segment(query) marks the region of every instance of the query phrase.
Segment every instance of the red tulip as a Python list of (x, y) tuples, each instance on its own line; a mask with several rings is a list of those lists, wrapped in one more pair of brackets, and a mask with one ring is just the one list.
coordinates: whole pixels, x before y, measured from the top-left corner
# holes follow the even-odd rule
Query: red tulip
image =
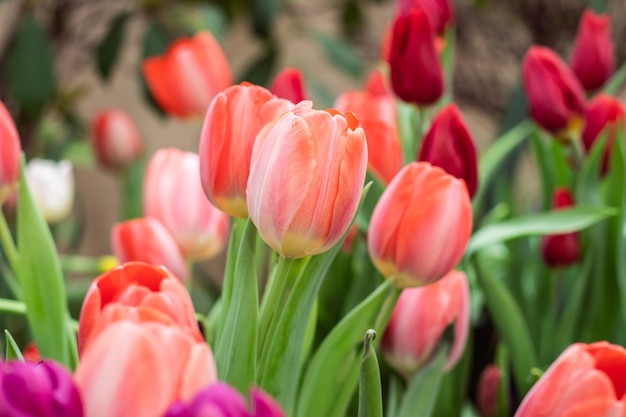
[(626, 416), (626, 408), (624, 403), (626, 398), (626, 351), (623, 347), (605, 342), (598, 342), (590, 344), (576, 343), (567, 348), (555, 361), (531, 389), (516, 412), (515, 417), (533, 417), (537, 416), (548, 417), (621, 417)]
[(294, 68), (285, 68), (277, 75), (272, 84), (270, 89), (273, 94), (280, 98), (289, 100), (293, 103), (296, 104), (303, 100), (307, 100), (307, 96), (304, 79), (301, 71)]
[(399, 14), (394, 23), (389, 57), (391, 84), (396, 95), (405, 102), (427, 105), (433, 104), (442, 96), (444, 88), (443, 70), (438, 54), (434, 35), (426, 13), (420, 9), (412, 9), (406, 14)]
[(368, 236), (368, 246), (370, 255), (377, 268), (384, 276), (393, 280), (395, 285), (402, 288), (425, 285), (443, 278), (461, 259), (468, 243), (472, 228), (472, 211), (470, 198), (465, 183), (444, 172), (442, 169), (423, 162), (413, 162), (402, 169), (392, 181), (382, 195), (375, 208), (371, 218)]
[(151, 57), (146, 59), (143, 63), (143, 72), (147, 83), (156, 101), (164, 110), (172, 115), (180, 117), (203, 116), (216, 94), (233, 84), (232, 75), (228, 61), (219, 44), (209, 32), (201, 32), (191, 38), (186, 38), (178, 40), (171, 45), (163, 56)]
[(150, 217), (146, 217), (118, 223), (112, 228), (111, 241), (113, 254), (119, 259), (120, 263), (124, 263), (132, 261), (140, 261), (155, 265), (162, 265), (166, 267), (176, 276), (185, 282), (189, 273), (187, 264), (178, 245), (171, 234), (159, 220)]
[(498, 410), (498, 393), (502, 376), (501, 370), (495, 365), (489, 365), (482, 372), (478, 385), (476, 403), (477, 401), (477, 407), (480, 413), (481, 417), (495, 417)]
[(367, 79), (364, 86), (365, 91), (377, 96), (387, 96), (391, 94), (386, 77), (382, 70), (378, 69), (372, 70)]
[(437, 282), (417, 288), (408, 288), (403, 290), (394, 309), (382, 339), (382, 350), (385, 357), (394, 369), (408, 379), (426, 364), (436, 351), (448, 326), (454, 326), (454, 340), (447, 358), (445, 367), (448, 371), (458, 362), (465, 348), (469, 326), (469, 288), (466, 275), (459, 271), (451, 271)]
[(535, 46), (529, 49), (523, 61), (523, 79), (531, 116), (541, 126), (548, 131), (558, 135), (568, 130), (576, 130), (581, 127), (581, 122), (585, 113), (585, 96), (583, 88), (573, 73), (554, 52), (547, 48)]
[[(565, 267), (576, 263), (580, 257), (580, 246), (578, 232), (544, 236), (542, 242), (542, 253), (544, 261), (549, 266), (554, 268), (559, 267)], [(554, 190), (553, 201), (553, 208), (558, 210), (574, 206), (574, 201), (570, 191), (566, 188), (558, 188)]]
[(450, 0), (398, 0), (397, 5), (400, 13), (406, 14), (413, 8), (422, 8), (428, 17), (435, 32), (440, 35), (443, 35), (447, 26), (453, 22), (454, 18), (454, 10)]
[(455, 104), (450, 104), (440, 111), (433, 120), (430, 128), (424, 137), (417, 160), (428, 162), (435, 166), (441, 167), (448, 173), (466, 182), (470, 197), (474, 196), (478, 183), (478, 170), (475, 145), (461, 113)]
[(397, 127), (395, 105), (393, 99), (387, 95), (377, 95), (364, 91), (348, 91), (339, 96), (335, 102), (334, 107), (343, 112), (350, 111), (357, 115), (360, 125), (365, 133), (368, 150), (368, 165), (371, 171), (385, 184), (390, 182), (403, 165), (403, 154)]
[(202, 260), (214, 256), (222, 250), (228, 238), (229, 217), (213, 206), (208, 200), (202, 188), (199, 175), (199, 159), (197, 154), (172, 148), (158, 150), (152, 157), (148, 165), (144, 179), (143, 198), (144, 212), (148, 216), (157, 218), (170, 232), (180, 247), (185, 258), (196, 260)]
[(83, 352), (75, 377), (83, 398), (86, 415), (90, 417), (151, 417), (163, 415), (171, 404), (179, 400), (188, 400), (203, 388), (217, 381), (215, 363), (209, 346), (203, 341), (198, 341), (185, 329), (175, 325), (169, 325), (153, 317), (148, 321), (138, 322), (123, 320), (111, 323), (98, 334)]
[[(204, 340), (199, 330), (193, 305), (188, 292), (178, 279), (164, 268), (139, 262), (129, 262), (113, 269), (98, 277), (93, 281), (84, 299), (80, 315), (78, 337), (79, 351), (83, 351), (94, 337), (112, 322), (122, 319), (140, 321), (140, 316), (145, 313), (159, 316), (162, 321), (167, 321), (186, 329), (199, 341)], [(154, 310), (149, 313), (137, 311), (139, 307)]]
[(328, 111), (312, 110), (302, 116), (289, 112), (262, 130), (255, 142), (247, 190), (249, 216), (258, 229), (260, 235), (268, 245), (285, 257), (296, 258), (317, 254), (326, 251), (336, 244), (347, 231), (357, 210), (363, 186), (367, 164), (367, 149), (364, 131), (352, 113), (344, 115), (332, 109)]
[(615, 69), (615, 49), (611, 35), (611, 24), (609, 16), (601, 14), (597, 15), (591, 10), (586, 10), (583, 14), (575, 41), (571, 62), (571, 67), (583, 86), (587, 90), (594, 90), (600, 88), (612, 75)]
[(276, 119), (285, 112), (296, 109), (310, 109), (311, 103), (306, 101), (296, 106), (288, 100), (278, 98), (263, 87), (247, 84), (242, 84), (229, 88), (216, 96), (207, 113), (201, 135), (199, 147), (200, 167), (200, 176), (203, 188), (210, 201), (219, 209), (232, 216), (246, 218), (248, 214), (246, 199), (246, 189), (250, 167), (250, 160), (255, 139), (262, 127)]
[(103, 110), (95, 116), (92, 127), (93, 133), (93, 144), (96, 156), (101, 165), (108, 168), (122, 168), (126, 166), (136, 159), (142, 151), (143, 143), (139, 130), (133, 121), (127, 113), (118, 109)]
[(10, 114), (2, 102), (0, 100), (0, 207), (10, 197), (18, 182), (21, 153), (21, 148), (19, 136), (14, 122)]
[(606, 142), (606, 146), (603, 158), (602, 173), (606, 173), (609, 165), (610, 157), (614, 141), (618, 131), (621, 130), (623, 134), (626, 129), (626, 110), (621, 102), (617, 99), (601, 92), (588, 103), (586, 111), (585, 126), (582, 135), (583, 145), (588, 153), (598, 138), (599, 140), (602, 133), (606, 131), (608, 135)]

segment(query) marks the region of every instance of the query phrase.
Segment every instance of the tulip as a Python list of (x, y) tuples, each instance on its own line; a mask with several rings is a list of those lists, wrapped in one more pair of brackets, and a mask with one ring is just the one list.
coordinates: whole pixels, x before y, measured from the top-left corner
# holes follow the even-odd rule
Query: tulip
[(251, 400), (252, 406), (251, 417), (285, 417), (285, 414), (276, 400), (259, 388), (253, 388), (251, 391)]
[(273, 94), (280, 98), (290, 100), (292, 103), (296, 104), (303, 100), (307, 100), (307, 96), (304, 79), (302, 73), (298, 69), (290, 68), (285, 68), (277, 75), (272, 84), (270, 89)]
[(600, 88), (612, 75), (615, 69), (615, 49), (611, 35), (611, 23), (608, 15), (596, 15), (590, 10), (586, 10), (583, 14), (575, 41), (571, 62), (571, 67), (585, 89), (589, 91)]
[(72, 209), (74, 197), (74, 177), (72, 164), (68, 161), (55, 162), (50, 160), (38, 159), (36, 158), (29, 161), (26, 168), (26, 175), (29, 186), (35, 202), (46, 221), (51, 224), (59, 222), (67, 217), (70, 213)]
[(446, 27), (452, 23), (454, 19), (454, 10), (450, 0), (398, 0), (397, 5), (400, 13), (406, 14), (409, 13), (412, 8), (422, 8), (428, 17), (435, 32), (436, 33), (441, 36), (444, 34)]
[(243, 84), (231, 87), (216, 96), (206, 115), (199, 144), (200, 176), (203, 188), (207, 196), (214, 206), (232, 216), (243, 218), (249, 217), (246, 199), (246, 189), (250, 168), (250, 160), (255, 139), (261, 128), (287, 111), (294, 110), (298, 112), (311, 108), (311, 103), (306, 101), (296, 106), (288, 100), (275, 97), (272, 93), (263, 87), (247, 84)]
[(123, 263), (134, 261), (139, 261), (157, 265), (162, 265), (169, 269), (175, 276), (185, 282), (189, 274), (187, 264), (179, 247), (171, 234), (159, 220), (151, 217), (146, 217), (118, 223), (112, 228), (111, 241), (113, 254)]
[(365, 83), (364, 88), (367, 92), (377, 96), (386, 96), (392, 94), (387, 83), (386, 77), (382, 70), (378, 69), (374, 69), (369, 75)]
[(148, 86), (157, 103), (167, 112), (174, 116), (185, 118), (192, 116), (203, 116), (215, 96), (233, 83), (232, 73), (227, 59), (219, 44), (209, 32), (200, 32), (193, 37), (180, 39), (173, 43), (163, 56), (151, 57), (144, 60), (142, 69)]
[(437, 348), (441, 345), (446, 329), (452, 325), (454, 329), (454, 338), (445, 365), (446, 370), (451, 369), (460, 359), (466, 344), (469, 326), (469, 288), (466, 275), (459, 271), (451, 271), (439, 281), (419, 288), (408, 288), (403, 290), (393, 311), (382, 340), (382, 350), (386, 359), (396, 371), (408, 379), (426, 364), (436, 352)]
[(400, 288), (421, 286), (437, 281), (455, 267), (462, 257), (472, 231), (472, 212), (470, 198), (464, 182), (425, 162), (413, 162), (402, 169), (391, 182), (380, 198), (372, 214), (368, 236), (368, 247), (370, 255), (375, 265), (384, 276), (393, 280), (394, 284)]
[(612, 417), (626, 415), (625, 401), (626, 397), (626, 384), (623, 379), (626, 372), (626, 351), (623, 347), (605, 342), (597, 342), (591, 344), (577, 343), (570, 346), (560, 355), (528, 393), (515, 414), (515, 417), (528, 417), (535, 416), (550, 417), (573, 416)]
[(618, 130), (621, 130), (624, 134), (626, 127), (626, 110), (621, 102), (617, 99), (604, 93), (600, 93), (589, 102), (587, 106), (584, 129), (582, 135), (583, 145), (588, 153), (599, 138), (604, 131), (609, 135), (606, 140), (605, 149), (603, 157), (602, 171), (603, 175), (608, 169), (612, 149)]
[(171, 404), (181, 399), (188, 400), (203, 388), (217, 381), (215, 363), (209, 346), (204, 341), (198, 341), (186, 330), (176, 325), (169, 325), (155, 318), (154, 321), (135, 322), (123, 320), (112, 323), (102, 330), (83, 352), (75, 377), (83, 398), (86, 414), (90, 417), (151, 417), (163, 415)]
[(495, 365), (489, 365), (482, 372), (478, 385), (476, 403), (481, 417), (495, 417), (498, 410), (498, 393), (502, 374), (499, 368)]
[(585, 97), (584, 90), (574, 74), (554, 52), (547, 48), (535, 46), (529, 49), (523, 61), (523, 80), (531, 115), (538, 124), (548, 131), (558, 135), (566, 133), (571, 130), (577, 131), (581, 126), (585, 111)]
[[(561, 234), (544, 236), (542, 240), (542, 254), (544, 262), (549, 266), (554, 268), (559, 267), (567, 267), (577, 262), (580, 257), (580, 246), (578, 233), (572, 232)], [(553, 207), (555, 210), (562, 209), (574, 206), (574, 201), (570, 191), (566, 188), (558, 188), (554, 190), (553, 201)]]
[(129, 262), (113, 269), (97, 277), (90, 286), (84, 299), (80, 315), (78, 336), (79, 352), (83, 351), (90, 340), (112, 321), (119, 319), (126, 319), (140, 321), (137, 310), (140, 306), (154, 310), (153, 314), (163, 315), (164, 322), (171, 318), (171, 322), (189, 330), (192, 335), (199, 341), (203, 340), (197, 322), (193, 305), (188, 292), (181, 282), (165, 268), (138, 262)]
[(444, 88), (443, 70), (438, 54), (434, 36), (426, 13), (420, 9), (412, 9), (406, 14), (399, 14), (394, 22), (389, 57), (391, 84), (396, 95), (404, 101), (421, 105), (429, 105), (434, 103), (442, 96)]
[(13, 192), (18, 181), (19, 176), (21, 148), (19, 136), (14, 122), (10, 114), (2, 102), (0, 100), (0, 208)]
[(170, 232), (180, 247), (185, 258), (195, 260), (203, 260), (214, 256), (222, 250), (228, 238), (229, 220), (228, 216), (213, 206), (206, 197), (202, 188), (199, 175), (199, 159), (197, 154), (172, 148), (158, 150), (153, 156), (148, 165), (144, 179), (143, 198), (144, 213), (148, 216), (157, 218)]
[(80, 394), (70, 372), (55, 362), (46, 360), (38, 363), (17, 361), (4, 362), (0, 361), (0, 416), (27, 417), (31, 416), (42, 417), (83, 417), (83, 405)]
[(475, 145), (461, 113), (455, 104), (450, 104), (440, 111), (434, 119), (429, 130), (424, 137), (417, 160), (428, 162), (435, 166), (441, 167), (448, 173), (465, 181), (471, 198), (474, 195), (477, 187), (478, 179), (478, 170)]
[(395, 103), (389, 95), (377, 95), (364, 91), (349, 91), (340, 95), (334, 103), (334, 107), (341, 112), (349, 111), (356, 114), (366, 137), (368, 150), (368, 168), (386, 185), (402, 167), (404, 162), (403, 158), (402, 147), (399, 136), (396, 121)]
[(139, 156), (142, 151), (143, 145), (141, 135), (137, 127), (134, 122), (126, 112), (118, 109), (111, 109), (102, 111), (96, 115), (92, 123), (93, 137), (93, 144), (96, 156), (101, 166), (108, 168), (122, 168), (127, 166)]
[(285, 257), (296, 258), (313, 255), (326, 251), (336, 244), (347, 231), (357, 210), (363, 186), (367, 164), (367, 148), (364, 131), (358, 125), (357, 119), (350, 113), (342, 114), (332, 109), (328, 111), (312, 110), (302, 116), (289, 112), (260, 132), (255, 143), (247, 189), (250, 218), (258, 229), (260, 235), (269, 246)]

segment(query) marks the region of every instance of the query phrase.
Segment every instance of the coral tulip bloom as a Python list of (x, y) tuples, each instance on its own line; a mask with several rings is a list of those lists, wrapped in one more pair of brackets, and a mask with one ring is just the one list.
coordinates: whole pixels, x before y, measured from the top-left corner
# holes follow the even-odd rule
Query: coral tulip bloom
[(151, 57), (146, 59), (143, 63), (143, 72), (147, 83), (156, 101), (167, 112), (177, 117), (203, 116), (216, 94), (230, 86), (233, 82), (231, 70), (228, 61), (219, 44), (209, 32), (201, 32), (191, 38), (186, 38), (178, 40), (171, 45), (163, 56)]
[(158, 150), (152, 157), (148, 165), (144, 179), (143, 198), (144, 213), (148, 216), (157, 218), (170, 232), (180, 247), (185, 259), (203, 260), (214, 256), (222, 250), (228, 238), (229, 219), (227, 215), (213, 206), (206, 197), (202, 188), (199, 175), (199, 159), (197, 154), (172, 148)]
[(175, 325), (169, 325), (156, 321), (149, 321), (139, 323), (123, 320), (109, 324), (89, 345), (82, 355), (75, 377), (81, 392), (87, 417), (151, 417), (163, 415), (170, 405), (176, 401), (190, 399), (203, 388), (218, 381), (213, 357), (208, 345), (202, 341), (197, 341), (187, 330)]
[(626, 351), (623, 347), (605, 342), (597, 342), (590, 344), (576, 343), (567, 348), (555, 361), (532, 388), (522, 402), (514, 417), (560, 417), (564, 416), (579, 417), (626, 417)]
[(611, 35), (611, 22), (608, 15), (596, 15), (592, 10), (586, 10), (583, 14), (575, 41), (571, 61), (571, 67), (583, 86), (587, 90), (594, 90), (600, 88), (611, 76), (615, 69), (615, 49)]
[(305, 85), (304, 78), (300, 70), (293, 68), (285, 68), (277, 75), (272, 84), (270, 89), (273, 94), (280, 98), (283, 98), (289, 100), (295, 104), (307, 99), (307, 95)]
[(132, 162), (141, 154), (143, 147), (143, 142), (139, 130), (129, 115), (124, 111), (117, 109), (111, 109), (102, 111), (96, 115), (92, 123), (93, 137), (93, 145), (97, 159), (102, 166), (109, 168), (123, 168)]
[(622, 102), (618, 99), (603, 93), (600, 93), (591, 100), (587, 105), (585, 124), (582, 135), (582, 140), (586, 151), (589, 152), (595, 143), (606, 129), (608, 136), (605, 143), (606, 148), (603, 156), (602, 173), (606, 173), (609, 165), (611, 153), (617, 132), (620, 130), (624, 133), (626, 126), (626, 110)]
[(265, 127), (258, 136), (254, 148), (247, 190), (250, 217), (258, 229), (261, 236), (267, 244), (283, 256), (295, 258), (317, 254), (326, 251), (336, 244), (347, 231), (356, 212), (362, 191), (367, 165), (367, 147), (364, 133), (353, 114), (344, 115), (335, 111), (313, 110), (301, 116), (289, 111), (274, 123)]
[(448, 356), (445, 367), (448, 371), (459, 361), (465, 347), (469, 326), (469, 287), (466, 275), (459, 271), (451, 271), (439, 281), (419, 288), (408, 288), (403, 290), (394, 309), (382, 339), (382, 350), (385, 357), (394, 369), (408, 379), (418, 371), (435, 353), (448, 326), (454, 326), (454, 341)]
[(395, 285), (402, 288), (420, 286), (437, 281), (456, 266), (461, 259), (468, 243), (472, 228), (472, 211), (470, 199), (465, 182), (445, 173), (442, 169), (423, 162), (413, 162), (402, 169), (388, 186), (378, 202), (371, 217), (368, 239), (369, 253), (378, 270), (385, 276), (393, 280)]
[(129, 262), (113, 269), (98, 277), (91, 284), (84, 299), (80, 315), (78, 336), (79, 350), (83, 351), (88, 341), (106, 326), (112, 317), (111, 313), (105, 315), (105, 309), (115, 304), (130, 307), (125, 313), (131, 320), (134, 313), (132, 309), (140, 306), (155, 310), (154, 314), (160, 314), (164, 316), (163, 320), (171, 319), (171, 322), (188, 329), (199, 340), (204, 340), (199, 330), (192, 302), (188, 292), (179, 280), (164, 268), (139, 262)]
[(338, 97), (334, 104), (335, 109), (344, 112), (349, 111), (355, 113), (359, 120), (359, 124), (365, 132), (368, 149), (368, 167), (385, 184), (390, 182), (395, 175), (403, 166), (403, 154), (396, 123), (395, 103), (390, 96), (383, 94), (375, 94), (364, 91), (348, 91)]
[(113, 254), (119, 259), (120, 263), (124, 263), (132, 261), (140, 261), (155, 265), (163, 265), (181, 280), (185, 281), (189, 274), (187, 264), (178, 245), (171, 234), (159, 220), (151, 217), (146, 217), (118, 223), (113, 227), (111, 234), (111, 242)]
[[(219, 209), (232, 216), (246, 218), (248, 214), (246, 199), (246, 189), (250, 167), (250, 160), (256, 136), (265, 125), (273, 121), (286, 112), (294, 109), (295, 105), (288, 100), (278, 98), (265, 88), (248, 84), (244, 84), (231, 87), (218, 95), (212, 103), (206, 115), (199, 144), (200, 176), (203, 188), (210, 201)], [(304, 102), (299, 106), (305, 109), (311, 106), (311, 102)]]
[(0, 100), (0, 208), (12, 193), (18, 181), (21, 155), (21, 148), (19, 136), (14, 122), (10, 114), (2, 102)]

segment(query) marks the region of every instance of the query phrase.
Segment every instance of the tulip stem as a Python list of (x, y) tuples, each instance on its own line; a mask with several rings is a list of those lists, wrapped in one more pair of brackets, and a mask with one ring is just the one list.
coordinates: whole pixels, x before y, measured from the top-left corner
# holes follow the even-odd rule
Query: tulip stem
[(0, 241), (4, 250), (5, 255), (14, 273), (17, 274), (19, 262), (19, 255), (9, 227), (3, 212), (0, 209)]
[(0, 311), (10, 314), (21, 315), (25, 315), (27, 311), (26, 304), (20, 301), (2, 298), (0, 298)]

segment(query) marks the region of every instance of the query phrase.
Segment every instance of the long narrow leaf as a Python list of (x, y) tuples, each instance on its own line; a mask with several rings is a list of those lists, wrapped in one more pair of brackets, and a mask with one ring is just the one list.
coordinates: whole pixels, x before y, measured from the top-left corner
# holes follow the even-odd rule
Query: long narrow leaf
[(380, 371), (375, 349), (372, 345), (372, 341), (376, 336), (376, 332), (372, 330), (368, 330), (365, 337), (363, 358), (361, 363), (360, 372), (359, 395), (359, 402), (358, 417), (383, 417), (382, 393)]
[(24, 358), (17, 344), (9, 331), (5, 329), (4, 333), (5, 333), (6, 346), (5, 359), (6, 361), (13, 360), (19, 360), (24, 361)]

